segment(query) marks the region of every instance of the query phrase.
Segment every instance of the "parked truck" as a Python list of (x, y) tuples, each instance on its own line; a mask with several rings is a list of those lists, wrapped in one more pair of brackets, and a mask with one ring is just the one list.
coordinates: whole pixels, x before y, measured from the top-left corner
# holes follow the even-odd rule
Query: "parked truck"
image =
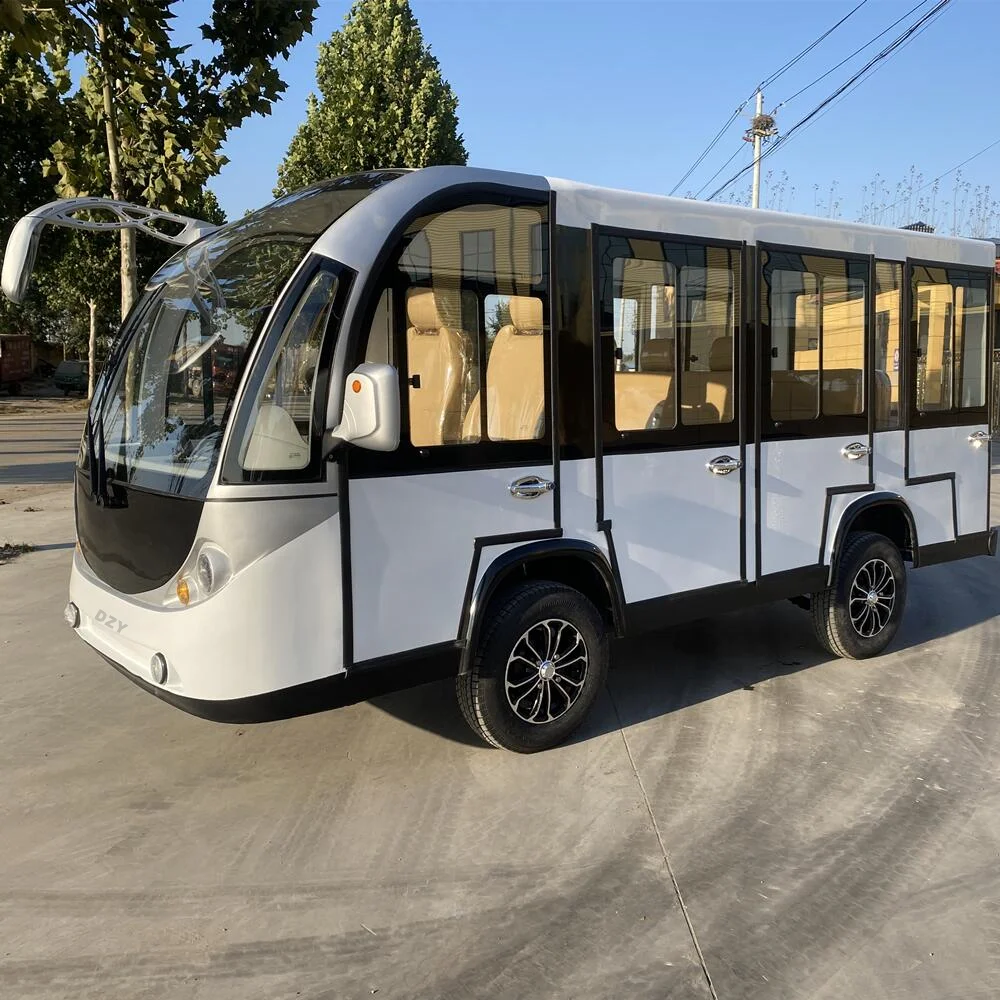
[(23, 335), (0, 335), (0, 388), (5, 388), (11, 396), (20, 395), (22, 383), (32, 376), (32, 360), (31, 337)]

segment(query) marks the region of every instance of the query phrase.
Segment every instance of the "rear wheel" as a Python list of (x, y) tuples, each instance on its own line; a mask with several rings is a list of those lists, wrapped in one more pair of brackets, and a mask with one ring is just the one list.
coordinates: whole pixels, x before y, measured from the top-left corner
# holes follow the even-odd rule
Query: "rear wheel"
[(554, 582), (525, 583), (504, 593), (489, 606), (489, 617), (469, 672), (457, 677), (457, 694), (465, 718), (473, 730), (492, 746), (524, 753), (547, 749), (564, 741), (582, 722), (605, 681), (608, 662), (608, 641), (604, 624), (594, 605), (579, 592)]
[(20, 395), (21, 391), (21, 386), (19, 382), (11, 382), (8, 386), (8, 391), (10, 396), (16, 396)]
[(855, 659), (877, 655), (885, 649), (897, 631), (905, 605), (907, 585), (905, 569), (899, 549), (887, 538), (874, 532), (860, 532), (849, 536), (837, 565), (832, 587), (812, 596), (811, 607), (815, 630), (820, 643), (834, 655)]

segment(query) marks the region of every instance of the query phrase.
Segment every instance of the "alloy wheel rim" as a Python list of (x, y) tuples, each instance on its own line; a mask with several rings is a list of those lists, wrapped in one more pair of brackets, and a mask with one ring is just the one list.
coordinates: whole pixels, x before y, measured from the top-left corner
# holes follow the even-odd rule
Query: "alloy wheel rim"
[(849, 609), (852, 624), (856, 632), (864, 638), (871, 638), (882, 632), (888, 624), (895, 606), (896, 582), (891, 568), (883, 559), (874, 558), (864, 563), (856, 574), (850, 590)]
[(539, 725), (553, 722), (565, 715), (577, 700), (584, 687), (589, 667), (589, 656), (586, 644), (578, 628), (566, 620), (553, 618), (538, 622), (527, 629), (514, 645), (507, 662), (504, 677), (505, 692), (508, 704), (518, 718), (530, 724)]

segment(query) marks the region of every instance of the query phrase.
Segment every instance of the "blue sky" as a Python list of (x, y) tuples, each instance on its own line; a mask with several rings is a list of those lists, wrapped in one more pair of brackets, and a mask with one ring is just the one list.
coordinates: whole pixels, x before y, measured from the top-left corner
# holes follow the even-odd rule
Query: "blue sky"
[[(470, 164), (560, 176), (598, 184), (667, 194), (718, 130), (757, 85), (853, 8), (860, 0), (528, 0), (410, 0), (425, 37), (459, 99), (459, 113)], [(1000, 4), (994, 0), (952, 0), (940, 16), (869, 78), (767, 160), (762, 204), (813, 214), (829, 214), (832, 186), (840, 217), (857, 219), (864, 201), (863, 187), (878, 173), (892, 189), (913, 167), (929, 181), (1000, 137), (995, 53), (1000, 32)], [(315, 87), (316, 45), (340, 26), (350, 3), (322, 0), (313, 32), (280, 69), (289, 89), (270, 117), (254, 119), (232, 134), (225, 149), (232, 161), (211, 184), (230, 217), (270, 200), (277, 167), (304, 112), (306, 97)], [(901, 17), (918, 0), (870, 0), (841, 27), (765, 91), (769, 111)], [(935, 1), (928, 0), (916, 14), (853, 60), (778, 111), (778, 130), (790, 128)], [(704, 195), (750, 160), (750, 147), (740, 139), (751, 104), (678, 194), (697, 191), (737, 149), (738, 156)], [(972, 188), (994, 184), (1000, 145), (961, 170)], [(210, 0), (190, 0), (179, 6), (178, 35), (195, 39), (197, 24), (208, 17)], [(936, 204), (940, 226), (951, 218), (943, 209), (954, 198), (954, 173), (943, 180)], [(903, 204), (897, 208), (896, 225), (910, 220)], [(732, 191), (746, 190), (749, 174)]]

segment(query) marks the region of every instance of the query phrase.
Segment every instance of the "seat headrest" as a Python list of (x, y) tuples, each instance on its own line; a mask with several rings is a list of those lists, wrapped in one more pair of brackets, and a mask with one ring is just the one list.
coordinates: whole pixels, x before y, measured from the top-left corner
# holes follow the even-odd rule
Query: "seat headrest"
[(413, 291), (407, 298), (407, 314), (410, 325), (418, 330), (437, 331), (444, 325), (439, 310), (435, 293), (431, 290)]
[(639, 367), (640, 371), (659, 373), (669, 373), (675, 371), (675, 343), (674, 339), (658, 338), (646, 341), (641, 347), (639, 358), (640, 363)]
[(540, 298), (525, 296), (511, 296), (508, 305), (512, 325), (520, 332), (541, 332), (544, 326), (543, 309), (543, 304)]
[(731, 371), (733, 367), (733, 338), (729, 336), (723, 336), (714, 340), (711, 346), (709, 356), (709, 370), (714, 371)]

